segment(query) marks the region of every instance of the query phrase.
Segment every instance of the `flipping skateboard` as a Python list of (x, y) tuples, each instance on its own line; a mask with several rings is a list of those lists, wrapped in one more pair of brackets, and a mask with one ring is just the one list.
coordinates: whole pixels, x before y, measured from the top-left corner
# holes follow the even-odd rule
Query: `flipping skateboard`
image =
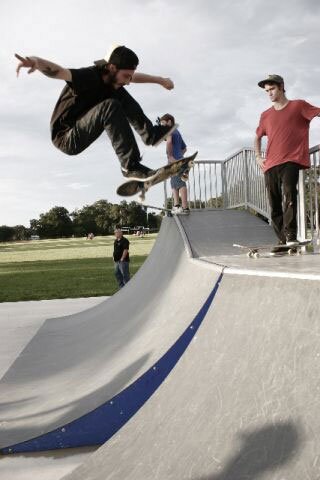
[(164, 181), (169, 178), (175, 175), (182, 176), (186, 175), (186, 170), (189, 170), (194, 164), (194, 160), (196, 157), (198, 152), (195, 152), (194, 154), (161, 167), (157, 169), (154, 175), (150, 178), (144, 181), (132, 180), (128, 180), (122, 184), (117, 188), (117, 194), (124, 197), (131, 196), (140, 193), (139, 197), (143, 202), (145, 198), (145, 193), (153, 186)]
[[(260, 251), (266, 251), (267, 255), (272, 256), (282, 256), (287, 254), (290, 255), (297, 255), (301, 254), (302, 247), (309, 245), (311, 242), (311, 240), (305, 240), (307, 241), (300, 242), (296, 245), (292, 246), (285, 245), (249, 245), (233, 244), (234, 247), (242, 249), (247, 250), (247, 256), (251, 258), (260, 258)], [(277, 253), (273, 253), (272, 250), (275, 248), (279, 249)]]

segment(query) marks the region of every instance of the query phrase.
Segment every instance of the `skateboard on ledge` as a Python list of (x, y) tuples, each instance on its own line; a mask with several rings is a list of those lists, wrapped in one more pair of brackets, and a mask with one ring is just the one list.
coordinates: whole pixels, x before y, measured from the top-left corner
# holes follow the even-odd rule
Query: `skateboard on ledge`
[[(278, 245), (280, 244), (274, 245), (249, 245), (233, 244), (234, 247), (242, 249), (247, 251), (247, 256), (251, 258), (260, 258), (260, 251), (265, 251), (270, 256), (296, 255), (302, 254), (301, 253), (302, 248), (312, 243), (311, 239), (297, 243), (299, 244), (291, 246), (287, 245)], [(276, 247), (279, 251), (275, 253), (271, 251)]]

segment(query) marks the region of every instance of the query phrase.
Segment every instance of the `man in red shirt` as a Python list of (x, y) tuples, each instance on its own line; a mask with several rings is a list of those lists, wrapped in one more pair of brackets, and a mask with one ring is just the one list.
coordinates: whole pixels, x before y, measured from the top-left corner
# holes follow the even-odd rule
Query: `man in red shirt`
[[(320, 116), (320, 108), (311, 105), (303, 100), (288, 100), (285, 94), (284, 81), (281, 76), (273, 74), (258, 83), (258, 86), (264, 89), (273, 104), (273, 106), (261, 114), (259, 125), (256, 130), (256, 135), (254, 144), (257, 163), (264, 173), (266, 185), (271, 211), (272, 224), (280, 244), (291, 246), (297, 245), (297, 186), (300, 169), (310, 168), (309, 145), (309, 123), (316, 116)], [(261, 154), (261, 140), (262, 136), (267, 136), (268, 140), (265, 160)]]

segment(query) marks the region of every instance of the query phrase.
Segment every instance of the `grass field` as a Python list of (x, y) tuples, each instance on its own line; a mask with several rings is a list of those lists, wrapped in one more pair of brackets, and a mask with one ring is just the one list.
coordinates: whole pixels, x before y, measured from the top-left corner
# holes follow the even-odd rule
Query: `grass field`
[[(4, 243), (0, 243), (0, 302), (28, 300), (38, 300), (58, 298), (72, 298), (94, 296), (111, 295), (117, 291), (117, 286), (113, 271), (114, 267), (112, 259), (114, 236), (106, 236), (88, 240), (83, 238)], [(130, 242), (130, 270), (131, 276), (138, 270), (150, 252), (156, 238), (156, 234), (151, 234), (142, 238), (130, 235), (126, 235)]]

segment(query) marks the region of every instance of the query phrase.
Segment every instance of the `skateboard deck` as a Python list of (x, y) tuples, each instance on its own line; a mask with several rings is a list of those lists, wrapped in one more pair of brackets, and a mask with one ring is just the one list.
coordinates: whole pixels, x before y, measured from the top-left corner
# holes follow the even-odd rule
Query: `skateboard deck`
[(120, 185), (117, 189), (117, 194), (125, 197), (134, 195), (140, 193), (139, 197), (143, 202), (145, 198), (145, 193), (153, 186), (164, 181), (169, 178), (175, 175), (184, 175), (187, 169), (189, 170), (193, 165), (198, 152), (195, 153), (182, 159), (176, 161), (161, 167), (157, 169), (155, 174), (151, 178), (144, 181), (132, 180), (129, 179)]
[[(300, 242), (296, 245), (291, 246), (287, 245), (249, 245), (233, 244), (234, 247), (242, 249), (247, 250), (247, 256), (251, 258), (260, 258), (260, 251), (265, 251), (270, 256), (294, 255), (301, 254), (301, 250), (304, 246), (308, 245), (313, 241), (309, 240), (305, 240), (307, 241)], [(278, 248), (279, 252), (275, 253), (271, 252), (273, 248)]]

